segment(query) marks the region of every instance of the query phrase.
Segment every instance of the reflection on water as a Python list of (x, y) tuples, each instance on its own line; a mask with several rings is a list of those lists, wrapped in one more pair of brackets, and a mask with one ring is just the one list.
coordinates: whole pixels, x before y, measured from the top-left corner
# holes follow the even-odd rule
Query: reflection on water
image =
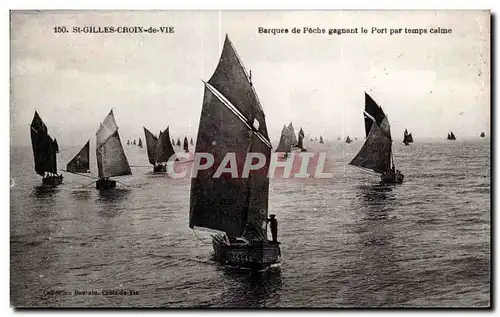
[(99, 214), (105, 217), (114, 217), (119, 216), (127, 209), (127, 204), (122, 203), (130, 196), (131, 190), (127, 188), (111, 188), (113, 189), (102, 190), (98, 190), (99, 196), (96, 202), (100, 207), (100, 211)]
[(251, 273), (227, 268), (223, 268), (223, 275), (226, 279), (226, 283), (227, 287), (223, 293), (221, 299), (222, 305), (216, 305), (226, 307), (252, 307), (275, 306), (280, 300), (279, 292), (282, 287), (282, 279), (280, 270), (271, 270), (261, 273)]
[(88, 201), (90, 198), (92, 194), (92, 191), (87, 189), (88, 190), (83, 189), (81, 190), (73, 190), (71, 193), (71, 197), (76, 200), (79, 201)]

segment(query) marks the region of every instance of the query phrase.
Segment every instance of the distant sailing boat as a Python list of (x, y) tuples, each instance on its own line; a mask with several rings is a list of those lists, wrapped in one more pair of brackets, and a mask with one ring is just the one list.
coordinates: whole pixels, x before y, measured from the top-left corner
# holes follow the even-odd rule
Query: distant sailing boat
[(190, 139), (190, 145), (194, 145), (193, 142), (192, 136)]
[(290, 122), (289, 126), (288, 124), (288, 129), (291, 131), (292, 135), (292, 147), (297, 147), (297, 145), (298, 141), (296, 136), (295, 135), (294, 127), (293, 126), (292, 122)]
[(153, 172), (166, 172), (166, 164), (171, 156), (175, 154), (175, 152), (170, 141), (169, 131), (169, 127), (163, 132), (160, 131), (158, 138), (152, 134), (149, 130), (144, 127), (145, 139), (147, 150), (149, 163), (153, 165)]
[(283, 127), (281, 133), (280, 140), (277, 148), (275, 152), (284, 153), (284, 156), (286, 159), (291, 151), (292, 143), (293, 136), (292, 138), (292, 133), (286, 125), (283, 125)]
[(130, 145), (130, 141), (128, 139), (127, 141), (127, 145)]
[(90, 173), (90, 147), (89, 149), (90, 139), (85, 145), (67, 165), (66, 167), (66, 171), (72, 173), (78, 174), (79, 173)]
[(345, 143), (346, 143), (350, 144), (352, 141), (348, 135), (345, 141)]
[[(375, 101), (365, 92), (365, 109), (364, 114), (366, 137), (365, 142), (361, 149), (349, 164), (357, 167), (374, 171), (381, 174), (381, 181), (385, 183), (403, 183), (404, 175), (399, 170), (395, 171), (394, 161), (392, 155), (392, 141), (389, 122), (381, 107), (377, 105)], [(391, 167), (391, 159), (392, 161), (392, 170)]]
[(318, 139), (319, 138), (315, 137), (314, 141), (318, 141)]
[(338, 137), (337, 140), (341, 140), (341, 137)]
[(141, 138), (139, 138), (138, 145), (141, 149), (143, 147)]
[(298, 134), (298, 139), (297, 148), (301, 149), (301, 152), (305, 152), (307, 151), (303, 146), (303, 140), (305, 136), (305, 134), (302, 128), (303, 127), (301, 127)]
[(412, 133), (408, 133), (407, 129), (405, 129), (404, 134), (403, 142), (406, 146), (407, 145), (411, 143), (413, 143)]
[(483, 131), (480, 135), (481, 138), (484, 138), (485, 137), (485, 133)]
[(180, 147), (181, 146), (181, 142), (179, 138), (178, 139), (176, 145)]
[(96, 182), (96, 189), (108, 189), (116, 187), (116, 181), (108, 179), (111, 177), (128, 175), (132, 174), (129, 164), (123, 149), (118, 131), (118, 127), (115, 120), (113, 110), (111, 110), (96, 132), (96, 150), (98, 173), (99, 178)]
[(134, 140), (133, 143), (133, 145), (136, 145), (136, 140)]
[(46, 126), (37, 112), (36, 110), (30, 128), (30, 132), (36, 173), (42, 176), (42, 182), (44, 186), (50, 186), (55, 187), (61, 184), (64, 176), (57, 174), (57, 158), (56, 154), (58, 149), (57, 143), (50, 137)]
[(450, 133), (448, 133), (447, 140), (456, 140), (456, 138), (454, 134), (452, 134), (454, 133), (450, 131)]
[[(270, 164), (271, 146), (268, 135), (264, 113), (251, 82), (241, 62), (228, 37), (226, 36), (222, 53), (216, 69), (208, 82), (204, 82), (205, 88), (196, 146), (196, 153), (211, 153), (215, 159), (213, 166), (206, 170), (201, 170), (191, 183), (190, 228), (201, 227), (222, 231), (226, 233), (214, 236), (212, 242), (216, 259), (220, 262), (241, 267), (259, 270), (266, 269), (280, 262), (280, 248), (275, 235), (273, 241), (267, 239), (267, 226), (269, 183), (267, 172)], [(247, 153), (262, 153), (266, 158), (264, 166), (261, 170), (250, 171), (249, 177), (242, 177), (239, 171), (238, 178), (221, 176), (214, 177), (215, 171), (228, 153), (235, 153), (238, 171), (242, 170)], [(272, 224), (278, 225), (272, 219)]]
[(187, 137), (185, 137), (184, 140), (183, 144), (183, 148), (185, 152), (189, 152), (189, 145)]
[(319, 142), (320, 144), (324, 144), (323, 138), (321, 135), (320, 138)]

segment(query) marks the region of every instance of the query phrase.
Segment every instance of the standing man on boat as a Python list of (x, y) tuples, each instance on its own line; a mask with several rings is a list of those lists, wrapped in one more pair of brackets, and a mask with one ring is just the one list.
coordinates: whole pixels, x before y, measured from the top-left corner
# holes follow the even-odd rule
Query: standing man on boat
[(270, 224), (271, 233), (272, 235), (272, 239), (273, 243), (277, 243), (278, 224), (278, 222), (275, 214), (271, 214), (270, 216), (271, 217), (267, 219)]

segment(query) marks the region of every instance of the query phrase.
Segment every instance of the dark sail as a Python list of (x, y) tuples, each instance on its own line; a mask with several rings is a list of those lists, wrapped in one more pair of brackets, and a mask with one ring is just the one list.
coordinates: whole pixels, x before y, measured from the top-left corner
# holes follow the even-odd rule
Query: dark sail
[(292, 123), (291, 121), (288, 127), (288, 128), (291, 132), (292, 136), (292, 141), (291, 139), (292, 144), (292, 148), (293, 147), (297, 146), (297, 136), (296, 138), (294, 128)]
[(167, 162), (170, 158), (171, 156), (175, 154), (175, 152), (173, 148), (172, 143), (170, 143), (169, 127), (167, 127), (167, 128), (164, 132), (160, 132), (156, 149), (156, 159), (158, 163), (162, 163)]
[(413, 138), (411, 132), (408, 136), (408, 141), (409, 143), (413, 143)]
[(302, 128), (300, 128), (298, 135), (298, 140), (297, 147), (301, 149), (303, 149), (303, 140), (305, 136), (305, 134)]
[(142, 146), (142, 141), (139, 137), (138, 146), (142, 148), (143, 144)]
[(408, 144), (413, 142), (413, 139), (411, 133), (408, 133), (407, 129), (405, 129), (404, 133), (403, 142), (404, 144)]
[(31, 124), (30, 132), (36, 173), (42, 176), (44, 176), (46, 172), (55, 174), (57, 173), (56, 150), (54, 142), (48, 133), (46, 126), (36, 111)]
[(158, 140), (158, 138), (152, 134), (149, 130), (144, 127), (143, 127), (145, 134), (145, 140), (147, 149), (148, 159), (150, 164), (155, 165), (157, 160), (156, 159), (156, 148)]
[(324, 143), (323, 138), (321, 135), (320, 138), (319, 143), (322, 144)]
[[(199, 172), (197, 177), (192, 179), (191, 187), (190, 228), (197, 226), (223, 231), (232, 236), (243, 236), (250, 240), (267, 241), (264, 222), (268, 212), (267, 207), (269, 184), (267, 172), (271, 148), (267, 132), (264, 114), (256, 95), (232, 46), (227, 37), (219, 64), (209, 83), (205, 83), (205, 90), (195, 152), (212, 153), (215, 161), (212, 168)], [(241, 177), (246, 155), (250, 152), (262, 153), (267, 158), (265, 168), (251, 172), (248, 178)], [(227, 174), (223, 174), (219, 177), (212, 177), (227, 153), (235, 153), (238, 173), (238, 178), (234, 178)]]
[(353, 142), (352, 141), (348, 135), (345, 142), (349, 144), (349, 143)]
[(375, 122), (372, 122), (372, 126), (363, 146), (356, 156), (349, 164), (355, 166), (372, 170), (378, 173), (383, 173), (389, 171), (390, 169), (392, 145), (392, 141), (380, 128)]
[(194, 139), (190, 138), (190, 145), (193, 145), (193, 140)]
[(456, 140), (456, 138), (454, 134), (452, 134), (454, 133), (450, 131), (450, 133), (448, 135), (447, 139), (450, 140)]
[(484, 138), (485, 137), (485, 133), (483, 131), (480, 135), (481, 138)]
[[(384, 112), (380, 106), (365, 92), (365, 112), (369, 114), (372, 118), (376, 120), (377, 125), (381, 128), (382, 131), (386, 133), (388, 137), (392, 139), (390, 132), (390, 128), (386, 126), (386, 122), (388, 126), (388, 121), (386, 120), (386, 116)], [(368, 136), (373, 122), (372, 119), (365, 116), (364, 120), (365, 122), (365, 128), (366, 136)]]
[(90, 157), (89, 140), (86, 144), (78, 153), (67, 165), (66, 169), (68, 172), (75, 173), (86, 173), (90, 172)]
[(259, 100), (247, 73), (241, 61), (228, 36), (226, 35), (220, 59), (214, 73), (208, 82), (212, 86), (226, 98), (248, 121), (251, 126), (256, 119), (259, 123), (258, 131), (268, 139), (267, 129), (265, 121), (265, 117)]
[(291, 151), (292, 139), (292, 135), (290, 130), (284, 125), (282, 129), (282, 130), (279, 143), (277, 148), (275, 152), (283, 152), (288, 153)]
[(176, 145), (180, 147), (181, 146), (181, 142), (179, 138), (178, 139)]
[(134, 140), (133, 143), (133, 145), (136, 145), (136, 140)]
[(184, 151), (187, 152), (189, 151), (189, 145), (187, 137), (184, 138), (183, 147)]
[(130, 141), (128, 139), (127, 141), (127, 145), (130, 145)]

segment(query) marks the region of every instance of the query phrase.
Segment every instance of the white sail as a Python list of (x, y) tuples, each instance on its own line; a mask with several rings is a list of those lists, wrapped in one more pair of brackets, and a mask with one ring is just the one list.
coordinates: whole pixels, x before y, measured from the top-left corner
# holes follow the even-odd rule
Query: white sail
[(118, 129), (112, 109), (108, 115), (100, 126), (96, 133), (96, 151), (98, 170), (98, 174), (100, 178), (105, 178), (132, 174), (128, 161), (125, 155), (123, 147), (119, 136)]

